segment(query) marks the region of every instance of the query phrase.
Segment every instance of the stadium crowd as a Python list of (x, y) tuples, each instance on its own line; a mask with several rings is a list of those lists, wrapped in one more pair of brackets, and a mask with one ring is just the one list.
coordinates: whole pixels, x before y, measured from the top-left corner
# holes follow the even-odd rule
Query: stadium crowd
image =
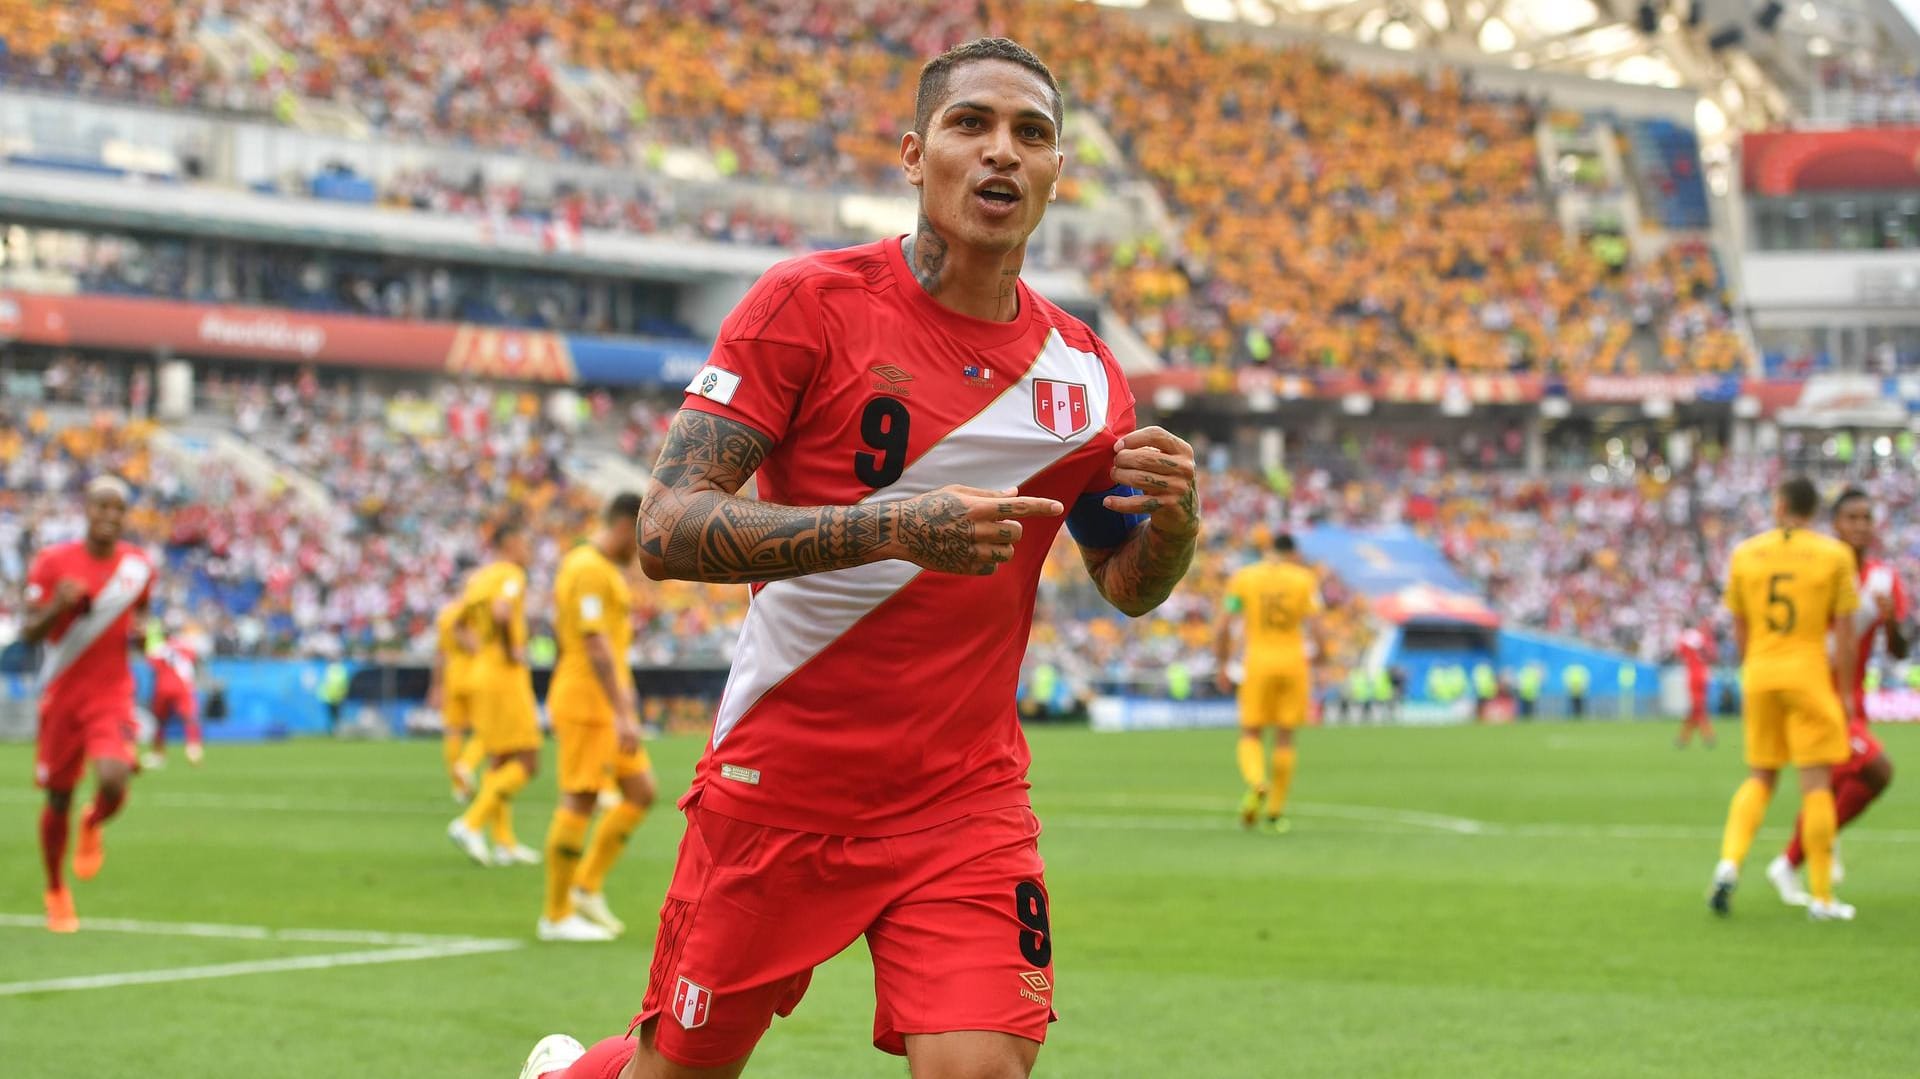
[[(561, 553), (589, 530), (598, 496), (571, 474), (583, 442), (644, 462), (656, 456), (671, 406), (655, 400), (586, 395), (573, 422), (560, 423), (533, 393), (449, 383), (418, 393), (361, 399), (306, 374), (277, 381), (209, 378), (201, 403), (238, 433), (275, 432), (257, 441), (294, 474), (319, 482), (325, 509), (286, 486), (264, 489), (214, 458), (188, 471), (155, 464), (152, 426), (95, 412), (93, 421), (61, 426), (45, 410), (0, 409), (0, 647), (17, 630), (19, 588), (31, 550), (80, 532), (77, 491), (93, 473), (113, 470), (139, 488), (130, 532), (163, 558), (155, 612), (173, 627), (190, 620), (212, 636), (221, 654), (330, 654), (341, 645), (360, 658), (425, 659), (432, 617), (464, 572), (486, 558), (485, 530), (506, 511), (537, 525), (529, 611), (536, 626), (550, 625), (546, 588)], [(1294, 471), (1257, 475), (1214, 467), (1205, 476), (1209, 528), (1186, 584), (1152, 617), (1126, 620), (1099, 598), (1064, 535), (1047, 560), (1026, 671), (1047, 667), (1048, 694), (1068, 704), (1106, 686), (1182, 696), (1211, 676), (1211, 624), (1226, 577), (1265, 547), (1276, 532), (1323, 524), (1405, 524), (1429, 538), (1480, 588), (1504, 622), (1574, 636), (1654, 662), (1666, 661), (1684, 628), (1725, 632), (1719, 580), (1733, 542), (1765, 527), (1779, 468), (1708, 458), (1668, 478), (1651, 466), (1609, 482), (1524, 476), (1503, 441), (1474, 438), (1449, 446), (1382, 436), (1301, 448)], [(666, 582), (637, 588), (635, 663), (717, 662), (728, 658), (746, 603), (745, 589)], [(1364, 600), (1323, 569), (1326, 606), (1317, 676), (1321, 686), (1340, 685), (1373, 638), (1373, 616)], [(1910, 581), (1920, 574), (1920, 483), (1902, 471), (1877, 473), (1865, 482), (1885, 507), (1885, 554)]]
[[(251, 483), (237, 466), (209, 456), (190, 471), (154, 465), (154, 427), (101, 411), (86, 422), (56, 426), (45, 408), (0, 413), (0, 647), (17, 634), (24, 571), (34, 549), (80, 535), (79, 491), (91, 474), (111, 470), (138, 489), (128, 532), (166, 567), (155, 592), (154, 613), (173, 627), (191, 621), (210, 634), (220, 654), (333, 654), (339, 647), (364, 658), (421, 658), (430, 645), (432, 616), (465, 571), (485, 559), (488, 526), (510, 514), (533, 525), (538, 542), (531, 573), (530, 614), (550, 626), (549, 585), (561, 553), (590, 529), (599, 497), (566, 474), (572, 437), (539, 413), (534, 395), (446, 387), (433, 399), (400, 399), (390, 414), (355, 415), (352, 397), (324, 392), (313, 381), (289, 379), (274, 385), (217, 383), (203, 399), (231, 409), (226, 421), (237, 434), (270, 430), (275, 436), (258, 440), (296, 474), (318, 480), (326, 492), (325, 509), (286, 486)], [(732, 590), (670, 583), (643, 592), (637, 663), (720, 658), (730, 647), (746, 599)], [(597, 434), (631, 454), (651, 460), (662, 432), (662, 412), (642, 401), (623, 410), (602, 394), (582, 403)]]
[[(541, 154), (620, 160), (630, 147), (697, 146), (712, 154), (718, 173), (816, 187), (897, 185), (897, 134), (909, 125), (912, 81), (920, 59), (986, 26), (1027, 41), (1055, 67), (1074, 104), (1098, 117), (1120, 153), (1071, 134), (1066, 200), (1133, 175), (1151, 179), (1177, 217), (1175, 231), (1092, 251), (1095, 281), (1152, 346), (1176, 364), (1208, 368), (1260, 362), (1290, 372), (1444, 370), (1573, 372), (1734, 371), (1747, 363), (1710, 250), (1688, 242), (1634, 265), (1561, 235), (1535, 156), (1536, 104), (1477, 92), (1455, 73), (1432, 77), (1354, 73), (1315, 53), (1150, 26), (1096, 5), (990, 0), (978, 9), (791, 0), (745, 8), (712, 0), (640, 0), (612, 9), (593, 3), (411, 5), (392, 0), (209, 5), (200, 17), (251, 18), (285, 50), (286, 62), (217, 76), (192, 43), (193, 18), (147, 12), (153, 5), (115, 0), (139, 48), (107, 47), (95, 5), (29, 5), (9, 46), (14, 66), (65, 75), (74, 86), (156, 90), (145, 70), (182, 71), (347, 103), (389, 133)], [(544, 212), (557, 219), (657, 226), (645, 192), (634, 196), (568, 195)], [(608, 73), (632, 92), (624, 115), (567, 106), (555, 83), (581, 68)], [(405, 202), (472, 211), (508, 196), (416, 179)], [(781, 238), (781, 224), (725, 213), (701, 218), (698, 231), (718, 237)]]

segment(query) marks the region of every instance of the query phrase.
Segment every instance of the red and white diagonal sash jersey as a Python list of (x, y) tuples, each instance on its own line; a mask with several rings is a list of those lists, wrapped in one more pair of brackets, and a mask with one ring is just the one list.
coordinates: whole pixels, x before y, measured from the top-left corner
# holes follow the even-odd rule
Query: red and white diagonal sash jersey
[(1858, 580), (1860, 603), (1852, 619), (1852, 628), (1857, 640), (1856, 662), (1853, 671), (1835, 673), (1844, 680), (1839, 690), (1853, 698), (1856, 717), (1865, 720), (1865, 681), (1874, 653), (1876, 637), (1886, 628), (1907, 620), (1911, 610), (1909, 593), (1892, 566), (1878, 559), (1861, 558)]
[(194, 645), (181, 635), (175, 635), (168, 638), (156, 649), (149, 654), (149, 660), (157, 680), (167, 684), (169, 688), (176, 688), (191, 692), (194, 686), (198, 663), (198, 653)]
[(128, 654), (133, 612), (146, 606), (154, 573), (146, 554), (124, 541), (105, 560), (93, 557), (81, 541), (47, 547), (37, 556), (29, 572), (28, 603), (38, 606), (54, 595), (61, 580), (72, 579), (81, 583), (88, 600), (56, 621), (47, 637), (41, 673), (41, 715), (51, 721), (106, 702), (131, 701), (135, 688)]
[[(900, 501), (953, 483), (1051, 498), (1070, 508), (1083, 493), (1108, 490), (1116, 440), (1134, 428), (1134, 399), (1108, 349), (1088, 327), (1019, 284), (1020, 315), (1010, 324), (972, 319), (939, 306), (912, 279), (898, 238), (780, 263), (759, 281), (725, 321), (708, 366), (690, 383), (685, 407), (747, 423), (776, 443), (757, 475), (760, 498), (797, 507)], [(841, 835), (900, 835), (972, 812), (1026, 805), (1029, 753), (1016, 717), (1015, 698), (1042, 563), (1063, 519), (1028, 519), (1014, 559), (989, 577), (941, 574), (898, 559), (757, 586), (706, 752), (688, 795), (724, 814), (774, 827)]]

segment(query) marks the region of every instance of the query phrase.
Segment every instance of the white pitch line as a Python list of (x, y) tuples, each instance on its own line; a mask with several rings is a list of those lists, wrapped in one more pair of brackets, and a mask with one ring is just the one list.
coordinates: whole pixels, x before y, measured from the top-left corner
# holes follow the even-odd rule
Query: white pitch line
[[(280, 812), (304, 814), (333, 814), (389, 816), (398, 814), (445, 817), (458, 812), (459, 807), (436, 802), (387, 802), (303, 800), (270, 795), (229, 795), (136, 791), (132, 798), (135, 803), (168, 808), (230, 810), (254, 812)], [(21, 804), (39, 804), (45, 798), (34, 791), (0, 790), (0, 803)]]
[(428, 960), (520, 949), (522, 942), (507, 940), (476, 940), (315, 956), (293, 957), (191, 967), (117, 973), (0, 984), (0, 997), (226, 978), (249, 975)]
[[(357, 930), (323, 929), (277, 929), (261, 926), (165, 922), (89, 917), (83, 920), (82, 927), (89, 932), (103, 931), (143, 935), (316, 943), (337, 943), (393, 946), (473, 943), (480, 938), (460, 936), (398, 933)], [(45, 923), (45, 915), (0, 914), (0, 928), (42, 928)]]
[[(1671, 825), (1603, 825), (1568, 822), (1505, 823), (1406, 809), (1355, 804), (1296, 802), (1291, 808), (1300, 817), (1338, 819), (1360, 826), (1352, 830), (1402, 834), (1426, 832), (1470, 837), (1641, 840), (1659, 839), (1694, 840), (1719, 838), (1718, 828)], [(1232, 806), (1214, 795), (1095, 795), (1038, 801), (1044, 823), (1108, 830), (1221, 831), (1220, 814)], [(446, 816), (450, 809), (435, 802), (382, 803), (293, 799), (275, 796), (233, 795), (156, 792), (136, 796), (140, 802), (158, 807), (318, 814)], [(1847, 832), (1850, 839), (1898, 844), (1920, 844), (1920, 830), (1868, 828)], [(1171, 811), (1157, 815), (1058, 814), (1053, 809), (1131, 809)], [(0, 789), (0, 804), (40, 803), (37, 792)], [(341, 942), (360, 943), (360, 938), (343, 938)]]
[[(1486, 830), (1488, 823), (1468, 818), (1404, 809), (1366, 805), (1293, 802), (1291, 808), (1300, 816), (1320, 816), (1365, 821), (1378, 821), (1464, 834), (1476, 834)], [(1216, 816), (1232, 804), (1216, 796), (1198, 795), (1110, 795), (1084, 798), (1054, 799), (1040, 798), (1040, 806), (1049, 808), (1085, 809), (1089, 808), (1160, 809)]]
[[(1633, 841), (1678, 840), (1693, 842), (1716, 840), (1722, 836), (1720, 828), (1650, 825), (1593, 825), (1551, 822), (1512, 825), (1459, 818), (1440, 818), (1468, 823), (1474, 827), (1457, 827), (1422, 818), (1424, 814), (1404, 819), (1378, 814), (1353, 815), (1298, 808), (1300, 817), (1345, 819), (1344, 830), (1406, 835), (1423, 834), (1469, 838), (1502, 838), (1587, 839)], [(1224, 814), (1213, 819), (1176, 815), (1067, 814), (1044, 813), (1042, 823), (1067, 829), (1208, 832), (1228, 833), (1237, 831), (1237, 821)], [(1920, 830), (1864, 829), (1847, 833), (1848, 842), (1920, 844)], [(1784, 836), (1784, 830), (1772, 829), (1763, 834)]]

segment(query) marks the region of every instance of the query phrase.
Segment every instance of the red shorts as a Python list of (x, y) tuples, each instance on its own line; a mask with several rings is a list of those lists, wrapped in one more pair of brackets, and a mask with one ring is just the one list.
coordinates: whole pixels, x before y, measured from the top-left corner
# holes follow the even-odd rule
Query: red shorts
[(1849, 755), (1845, 761), (1833, 767), (1833, 778), (1836, 782), (1843, 778), (1854, 776), (1882, 755), (1884, 751), (1881, 743), (1873, 733), (1868, 723), (1861, 720), (1855, 720), (1849, 727), (1848, 737)]
[(182, 685), (155, 689), (151, 702), (151, 709), (156, 721), (163, 724), (171, 720), (187, 721), (197, 719), (197, 701), (193, 692)]
[(88, 759), (118, 760), (130, 765), (134, 762), (137, 733), (131, 699), (107, 702), (91, 702), (58, 711), (42, 710), (36, 748), (35, 784), (43, 789), (70, 790), (81, 780)]
[(1704, 681), (1690, 681), (1689, 688), (1690, 718), (1697, 720), (1707, 717), (1708, 712), (1708, 683)]
[(865, 935), (874, 961), (876, 997), (873, 1044), (888, 1053), (905, 1054), (904, 1035), (976, 1030), (1005, 1032), (1041, 1043), (1052, 1020), (1052, 947), (1036, 817), (1024, 807), (979, 812), (917, 832), (891, 837), (841, 837), (766, 827), (714, 813), (695, 802), (686, 806), (687, 827), (663, 908), (647, 992), (635, 1027), (658, 1016), (653, 1043), (663, 1056), (686, 1067), (715, 1067), (747, 1056), (776, 1015), (790, 1015), (806, 991), (813, 969)]

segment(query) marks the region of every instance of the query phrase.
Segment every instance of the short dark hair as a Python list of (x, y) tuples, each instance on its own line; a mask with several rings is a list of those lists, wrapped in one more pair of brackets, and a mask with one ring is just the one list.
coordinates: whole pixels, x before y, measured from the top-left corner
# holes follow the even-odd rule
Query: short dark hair
[(1276, 534), (1272, 542), (1273, 549), (1277, 552), (1284, 554), (1289, 554), (1297, 551), (1297, 544), (1292, 534), (1284, 531)]
[(505, 544), (508, 539), (525, 531), (523, 522), (518, 517), (509, 517), (498, 522), (492, 527), (489, 538), (491, 545), (496, 549)]
[(637, 519), (642, 503), (642, 496), (632, 491), (622, 491), (614, 496), (607, 504), (604, 513), (604, 520), (610, 523), (632, 523)]
[(1810, 518), (1817, 512), (1819, 501), (1817, 490), (1811, 480), (1803, 476), (1797, 476), (1784, 481), (1779, 488), (1779, 493), (1788, 512), (1799, 517)]
[(927, 131), (934, 111), (944, 98), (952, 72), (965, 64), (986, 61), (1003, 61), (1017, 65), (1038, 75), (1053, 93), (1052, 114), (1056, 132), (1063, 124), (1063, 101), (1058, 82), (1049, 68), (1030, 50), (1010, 39), (996, 37), (975, 39), (952, 47), (927, 62), (921, 70), (915, 100), (914, 130), (923, 136)]
[(1837, 517), (1846, 507), (1848, 503), (1857, 500), (1870, 500), (1870, 495), (1862, 488), (1850, 485), (1839, 494), (1832, 505), (1832, 514)]

